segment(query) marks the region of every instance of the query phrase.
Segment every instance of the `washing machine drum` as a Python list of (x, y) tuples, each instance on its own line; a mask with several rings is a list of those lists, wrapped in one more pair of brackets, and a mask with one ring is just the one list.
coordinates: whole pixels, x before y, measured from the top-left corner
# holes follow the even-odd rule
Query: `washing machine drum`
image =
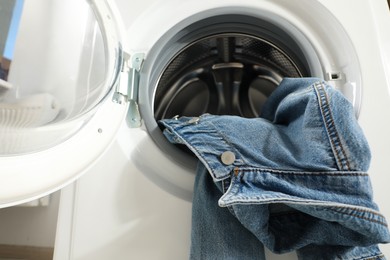
[(245, 117), (258, 117), (261, 113), (261, 109), (266, 99), (280, 83), (283, 77), (299, 77), (308, 76), (309, 72), (302, 64), (301, 59), (294, 59), (295, 55), (267, 40), (256, 36), (233, 33), (223, 33), (196, 40), (181, 50), (177, 54), (165, 69), (156, 89), (154, 114), (156, 119), (170, 118), (176, 115), (197, 116), (204, 113), (237, 115)]

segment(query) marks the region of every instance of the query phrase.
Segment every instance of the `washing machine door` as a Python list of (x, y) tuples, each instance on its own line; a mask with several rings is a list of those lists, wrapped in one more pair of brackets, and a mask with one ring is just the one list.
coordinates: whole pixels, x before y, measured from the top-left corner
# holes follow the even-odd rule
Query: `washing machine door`
[[(115, 21), (115, 15), (106, 1), (54, 0), (13, 0), (0, 2), (0, 60), (1, 64), (0, 97), (0, 208), (25, 202), (48, 194), (75, 180), (103, 153), (113, 139), (128, 110), (127, 94), (128, 76), (132, 69), (127, 67), (121, 47), (120, 32)], [(119, 80), (122, 74), (126, 75), (125, 80)], [(136, 118), (133, 123), (138, 124)]]

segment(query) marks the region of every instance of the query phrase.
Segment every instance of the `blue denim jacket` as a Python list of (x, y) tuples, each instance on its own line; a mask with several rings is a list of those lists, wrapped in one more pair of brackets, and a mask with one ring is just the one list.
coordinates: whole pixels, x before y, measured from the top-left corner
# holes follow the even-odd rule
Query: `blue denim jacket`
[[(263, 108), (263, 114), (260, 118), (250, 119), (234, 116), (217, 116), (208, 114), (192, 118), (185, 117), (162, 120), (165, 129), (164, 133), (171, 142), (185, 145), (197, 156), (204, 167), (199, 167), (199, 172), (206, 169), (214, 182), (221, 195), (215, 202), (221, 207), (225, 207), (237, 223), (237, 229), (246, 229), (246, 236), (236, 240), (241, 242), (257, 240), (274, 252), (281, 253), (297, 250), (300, 259), (385, 259), (378, 249), (377, 244), (390, 242), (390, 235), (385, 218), (379, 211), (377, 206), (373, 201), (372, 189), (367, 171), (370, 163), (370, 153), (368, 144), (355, 118), (352, 106), (342, 94), (321, 80), (313, 78), (285, 79), (271, 95)], [(205, 206), (197, 205), (197, 209), (207, 211), (208, 204), (203, 201)], [(195, 189), (195, 192), (208, 193), (203, 184), (203, 190)], [(196, 248), (192, 248), (193, 259), (197, 259)], [(215, 234), (210, 232), (208, 240), (212, 241)], [(232, 232), (221, 236), (232, 236)], [(217, 229), (223, 231), (223, 224)], [(197, 180), (197, 185), (204, 180)]]

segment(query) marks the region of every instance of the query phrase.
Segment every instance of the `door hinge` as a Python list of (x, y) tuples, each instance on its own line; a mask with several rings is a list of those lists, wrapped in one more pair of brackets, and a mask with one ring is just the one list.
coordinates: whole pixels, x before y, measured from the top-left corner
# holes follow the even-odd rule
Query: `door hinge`
[(118, 85), (114, 97), (114, 101), (120, 104), (124, 102), (129, 102), (129, 108), (127, 116), (127, 124), (131, 127), (137, 127), (141, 126), (141, 117), (138, 104), (138, 95), (140, 72), (144, 60), (145, 54), (143, 53), (136, 53), (130, 56), (129, 54), (124, 54), (124, 60)]

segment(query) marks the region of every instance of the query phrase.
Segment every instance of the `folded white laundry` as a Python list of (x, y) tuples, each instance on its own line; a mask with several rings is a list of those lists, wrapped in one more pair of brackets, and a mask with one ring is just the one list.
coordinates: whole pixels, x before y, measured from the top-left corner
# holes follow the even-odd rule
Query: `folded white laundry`
[(6, 81), (2, 79), (0, 79), (0, 99), (4, 93), (5, 94), (8, 90), (9, 90), (13, 88), (13, 85), (7, 81)]
[(58, 101), (53, 95), (47, 93), (37, 94), (8, 102), (0, 102), (0, 130), (5, 129), (15, 128), (19, 128), (38, 127), (46, 124), (54, 120), (58, 115), (60, 110), (60, 106)]

